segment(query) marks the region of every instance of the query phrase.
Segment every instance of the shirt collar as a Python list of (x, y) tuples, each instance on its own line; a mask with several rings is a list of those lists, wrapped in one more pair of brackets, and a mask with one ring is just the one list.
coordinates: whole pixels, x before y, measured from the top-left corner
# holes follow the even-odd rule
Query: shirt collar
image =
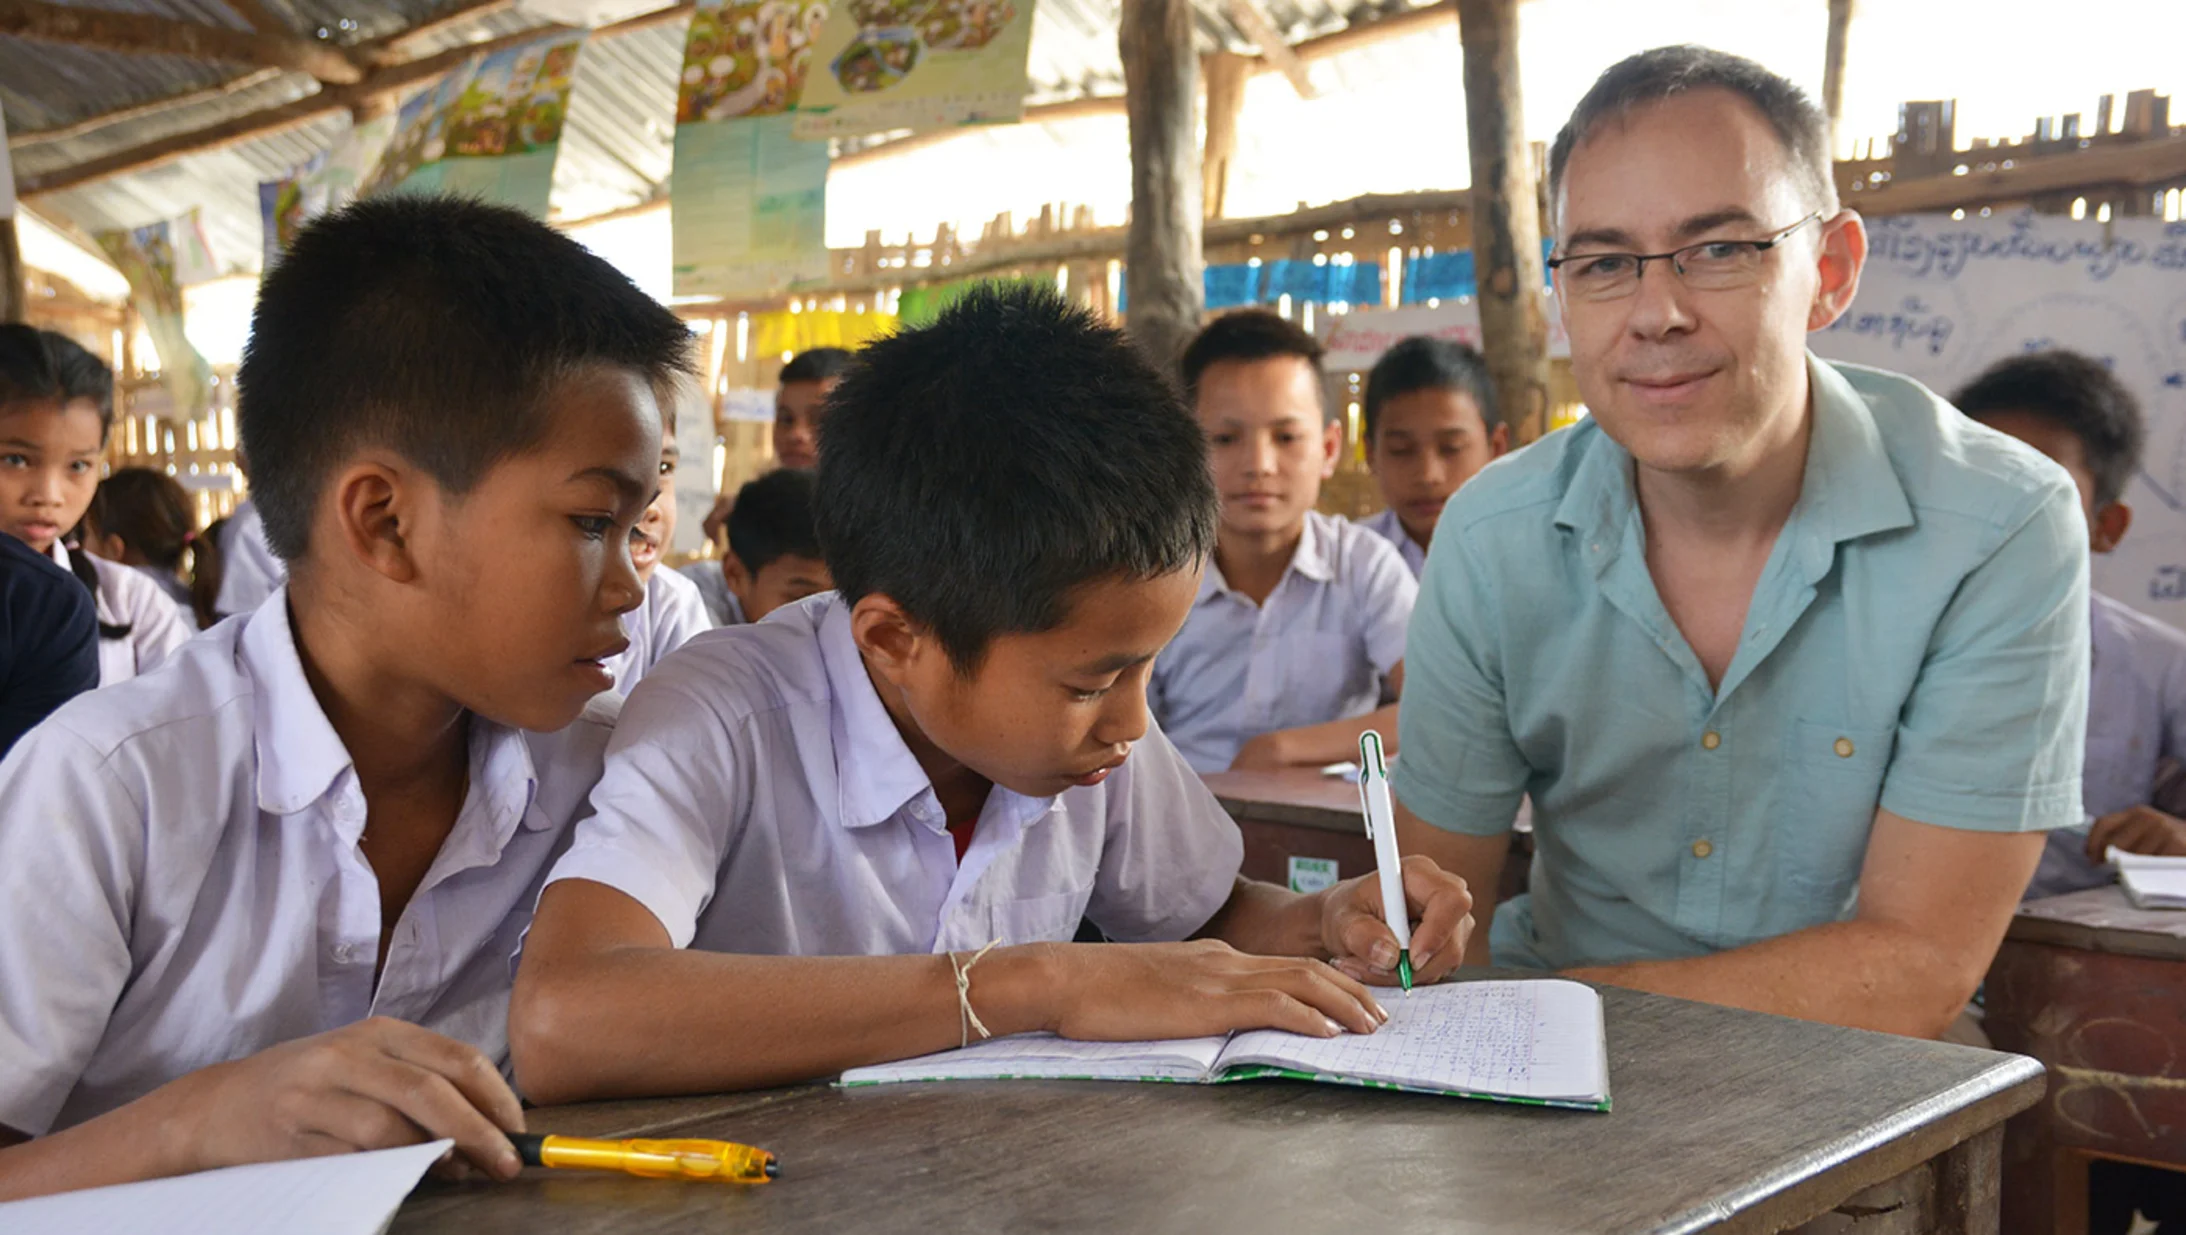
[[(258, 802), (262, 811), (282, 816), (295, 815), (327, 795), (354, 764), (321, 707), (301, 667), (283, 585), (247, 618), (238, 649), (241, 667), (254, 683), (257, 706), (254, 727)], [(498, 849), (520, 822), (528, 830), (542, 830), (553, 822), (531, 808), (538, 783), (529, 745), (521, 733), (473, 714), (467, 722), (471, 793), (485, 793)]]
[[(1808, 353), (1812, 421), (1805, 476), (1793, 520), (1800, 526), (1802, 563), (1811, 579), (1826, 572), (1836, 544), (1913, 524), (1911, 509), (1867, 402), (1835, 368)], [(1611, 547), (1637, 509), (1630, 454), (1597, 427), (1554, 515), (1555, 525), (1585, 534), (1593, 545)], [(1614, 553), (1589, 553), (1599, 573)]]
[[(1309, 510), (1303, 523), (1301, 535), (1285, 574), (1293, 572), (1318, 582), (1331, 582), (1335, 576), (1330, 557), (1333, 536), (1328, 518)], [(1219, 567), (1210, 555), (1203, 575), (1196, 603), (1203, 602), (1213, 595), (1233, 592), (1222, 576)]]
[(838, 823), (850, 829), (883, 823), (921, 794), (931, 791), (931, 783), (884, 706), (853, 639), (849, 608), (832, 597), (821, 604), (817, 637), (829, 688), (833, 752), (838, 792)]

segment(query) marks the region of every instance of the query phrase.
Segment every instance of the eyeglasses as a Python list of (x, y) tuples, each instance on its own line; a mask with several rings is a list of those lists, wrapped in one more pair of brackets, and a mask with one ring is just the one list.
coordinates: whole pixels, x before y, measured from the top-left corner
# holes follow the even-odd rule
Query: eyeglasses
[(1612, 253), (1569, 255), (1550, 259), (1546, 264), (1556, 274), (1560, 288), (1571, 298), (1587, 301), (1608, 301), (1630, 296), (1638, 289), (1647, 262), (1667, 261), (1686, 287), (1702, 291), (1727, 290), (1747, 286), (1757, 280), (1765, 252), (1777, 246), (1800, 228), (1823, 217), (1819, 210), (1761, 240), (1711, 240), (1661, 254)]

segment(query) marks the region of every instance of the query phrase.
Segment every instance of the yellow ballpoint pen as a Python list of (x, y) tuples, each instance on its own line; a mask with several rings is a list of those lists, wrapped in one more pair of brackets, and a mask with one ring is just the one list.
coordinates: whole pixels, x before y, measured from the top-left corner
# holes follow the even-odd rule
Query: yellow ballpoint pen
[(612, 1170), (643, 1177), (753, 1184), (764, 1183), (777, 1176), (780, 1164), (770, 1151), (725, 1141), (694, 1139), (662, 1140), (599, 1140), (543, 1134), (511, 1134), (511, 1140), (524, 1164), (551, 1168)]

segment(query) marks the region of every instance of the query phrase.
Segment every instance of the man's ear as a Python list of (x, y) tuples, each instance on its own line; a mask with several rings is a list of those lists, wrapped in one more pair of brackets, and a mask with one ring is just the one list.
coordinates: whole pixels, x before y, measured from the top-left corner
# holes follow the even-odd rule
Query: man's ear
[(2124, 539), (2132, 520), (2131, 507), (2122, 501), (2116, 501), (2098, 510), (2091, 522), (2090, 550), (2098, 554), (2111, 552)]
[(1815, 299), (1810, 309), (1808, 328), (1809, 332), (1825, 329), (1847, 310), (1855, 298), (1868, 249), (1863, 221), (1855, 210), (1842, 209), (1822, 222), (1817, 268), (1819, 277)]
[(884, 594), (874, 593), (862, 597), (851, 610), (853, 639), (873, 671), (898, 689), (903, 688), (931, 657), (941, 655), (942, 651), (931, 632), (905, 612), (893, 598)]
[(414, 550), (422, 488), (429, 482), (406, 463), (383, 457), (362, 456), (332, 477), (328, 500), (334, 513), (337, 548), (382, 577), (397, 583), (415, 582), (419, 572)]
[(1491, 458), (1500, 458), (1510, 450), (1510, 426), (1506, 423), (1498, 423), (1489, 434), (1488, 441), (1491, 451)]

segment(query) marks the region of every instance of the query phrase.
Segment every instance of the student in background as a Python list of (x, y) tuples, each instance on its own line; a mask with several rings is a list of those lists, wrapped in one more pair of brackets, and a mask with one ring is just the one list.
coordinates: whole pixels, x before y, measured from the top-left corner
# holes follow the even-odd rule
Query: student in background
[(1208, 441), (1220, 502), (1219, 538), (1185, 626), (1155, 666), (1150, 694), (1154, 715), (1193, 768), (1205, 773), (1233, 767), (1317, 766), (1355, 758), (1360, 733), (1374, 727), (1393, 742), (1396, 707), (1375, 705), (1402, 692), (1405, 633), (1418, 587), (1394, 545), (1359, 525), (1314, 511), (1321, 484), (1334, 470), (1343, 444), (1342, 424), (1325, 412), (1318, 365), (1322, 348), (1307, 332), (1269, 311), (1247, 310), (1215, 319), (1189, 345), (1182, 360), (1185, 387)]
[(1423, 569), (1425, 555), (1444, 504), (1464, 483), (1509, 449), (1509, 429), (1501, 417), (1483, 357), (1469, 345), (1429, 336), (1414, 336), (1392, 346), (1368, 373), (1363, 405), (1366, 458), (1388, 508), (1362, 522), (1396, 546), (1415, 579)]
[[(2050, 834), (2027, 894), (2032, 899), (2096, 886), (2116, 879), (2102, 857), (2110, 845), (2132, 852), (2186, 856), (2186, 823), (2155, 804), (2162, 765), (2186, 763), (2186, 634), (2106, 596), (2091, 592), (2092, 657), (2081, 801), (2095, 822), (2086, 834), (2064, 829)], [(2130, 528), (2132, 512), (2122, 495), (2139, 466), (2146, 433), (2141, 411), (2131, 393), (2099, 362), (2074, 352), (2054, 350), (2012, 357), (1993, 365), (1952, 396), (1952, 402), (1972, 418), (2024, 441), (2063, 466), (2077, 487), (2093, 554), (2114, 551)]]
[(502, 1076), (510, 963), (549, 864), (596, 779), (616, 701), (586, 706), (612, 682), (604, 664), (642, 592), (626, 545), (657, 481), (660, 398), (687, 365), (688, 332), (676, 318), (579, 244), (520, 213), (466, 200), (402, 195), (361, 201), (306, 228), (263, 284), (238, 382), (240, 431), (258, 467), (257, 502), (290, 581), (258, 610), (194, 639), (161, 672), (72, 700), (0, 764), (0, 1198), (30, 1195), (243, 1163), (452, 1138), (465, 1161), (498, 1177), (514, 1176), (521, 1107)]
[(658, 490), (632, 535), (630, 552), (646, 591), (639, 607), (624, 618), (623, 625), (630, 641), (628, 648), (609, 662), (617, 694), (627, 695), (659, 662), (694, 635), (713, 626), (699, 587), (682, 573), (657, 569), (662, 556), (672, 544), (676, 519), (674, 479), (681, 458), (675, 438), (673, 402), (663, 401), (661, 407), (664, 429), (657, 474)]
[(189, 638), (194, 628), (182, 610), (153, 579), (143, 573), (70, 547), (62, 539), (80, 525), (97, 489), (105, 443), (112, 421), (112, 374), (102, 361), (65, 336), (20, 325), (0, 325), (0, 529), (48, 556), (79, 579), (95, 598), (100, 636), (100, 685), (112, 685), (153, 669)]
[(83, 538), (86, 547), (101, 558), (140, 570), (161, 587), (203, 629), (218, 620), (215, 604), (222, 578), (222, 562), (216, 542), (196, 529), (193, 502), (177, 480), (156, 469), (136, 467), (117, 470), (100, 482), (87, 511)]
[[(853, 353), (842, 348), (822, 347), (797, 354), (780, 372), (772, 439), (776, 467), (809, 470), (816, 467), (820, 423), (828, 395), (836, 388), (853, 363)], [(718, 541), (734, 498), (723, 494), (702, 524), (707, 539)]]
[(0, 536), (0, 756), (4, 756), (19, 738), (67, 700), (97, 686), (98, 638), (94, 600), (79, 583), (45, 556), (12, 536)]
[[(286, 568), (270, 547), (255, 501), (247, 498), (238, 504), (229, 518), (220, 522), (219, 532), (212, 540), (222, 557), (222, 571), (213, 606), (219, 618), (255, 611), (285, 579)], [(236, 450), (236, 466), (248, 478), (249, 464), (245, 450)]]
[(745, 484), (737, 493), (726, 527), (728, 550), (719, 561), (699, 560), (681, 569), (699, 587), (714, 625), (736, 625), (759, 620), (777, 608), (833, 587), (832, 578), (820, 554), (813, 522), (814, 475), (807, 470), (782, 468)]
[[(630, 697), (594, 807), (544, 893), (518, 976), (510, 1021), (520, 1083), (538, 1101), (765, 1086), (956, 1046), (973, 1036), (1047, 1029), (1075, 1038), (1143, 1040), (1274, 1025), (1317, 1036), (1370, 1031), (1382, 1020), (1364, 988), (1329, 964), (1240, 953), (1339, 958), (1358, 968), (1396, 959), (1371, 878), (1308, 896), (1239, 879), (1239, 831), (1149, 719), (1144, 693), (1150, 663), (1184, 618), (1213, 538), (1214, 504), (1201, 437), (1166, 382), (1123, 337), (1051, 292), (1016, 286), (974, 289), (932, 324), (874, 343), (835, 397), (823, 435), (816, 520), (839, 590), (696, 640)], [(1405, 891), (1422, 918), (1411, 948), (1430, 982), (1461, 960), (1467, 892), (1426, 862), (1405, 866)], [(1118, 944), (1068, 943), (1087, 916)]]

